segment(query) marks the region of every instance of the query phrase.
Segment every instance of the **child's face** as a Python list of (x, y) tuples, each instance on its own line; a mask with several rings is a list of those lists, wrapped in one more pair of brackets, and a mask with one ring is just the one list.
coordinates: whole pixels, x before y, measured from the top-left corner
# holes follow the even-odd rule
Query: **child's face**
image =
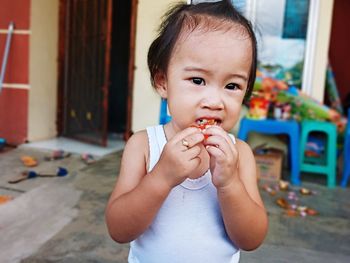
[(181, 130), (194, 124), (200, 119), (215, 119), (222, 128), (227, 131), (233, 128), (238, 119), (241, 107), (247, 87), (248, 80), (252, 61), (252, 56), (251, 41), (247, 34), (243, 33), (240, 27), (236, 27), (226, 31), (219, 30), (219, 31), (195, 29), (192, 33), (182, 33), (174, 48), (167, 70), (166, 75), (156, 78), (156, 83), (157, 89), (162, 97), (167, 98), (170, 113), (172, 117), (172, 123), (176, 130)]

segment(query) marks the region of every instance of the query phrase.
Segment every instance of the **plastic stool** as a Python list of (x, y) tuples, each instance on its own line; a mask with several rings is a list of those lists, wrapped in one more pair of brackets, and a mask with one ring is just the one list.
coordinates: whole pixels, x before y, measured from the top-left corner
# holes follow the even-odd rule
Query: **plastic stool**
[[(330, 189), (335, 186), (336, 178), (336, 168), (337, 146), (337, 133), (336, 126), (332, 123), (328, 122), (316, 121), (303, 121), (301, 124), (301, 131), (300, 154), (300, 171), (325, 174), (327, 175), (327, 185)], [(321, 132), (326, 134), (326, 141), (325, 150), (326, 164), (313, 164), (305, 162), (305, 149), (308, 139), (308, 135), (312, 132)]]
[(350, 107), (348, 110), (348, 120), (346, 130), (344, 135), (345, 139), (344, 145), (343, 162), (343, 169), (341, 185), (342, 187), (346, 187), (350, 174)]
[(297, 122), (293, 120), (274, 120), (270, 119), (262, 120), (255, 120), (246, 118), (242, 118), (238, 134), (238, 138), (242, 140), (246, 140), (248, 136), (249, 132), (255, 132), (267, 134), (287, 134), (289, 137), (289, 145), (288, 149), (289, 155), (289, 163), (291, 171), (291, 183), (295, 185), (300, 185), (299, 148), (299, 126)]
[(159, 124), (162, 124), (163, 125), (167, 123), (171, 120), (171, 116), (168, 115), (167, 106), (167, 100), (162, 98), (161, 101), (160, 109), (160, 113)]

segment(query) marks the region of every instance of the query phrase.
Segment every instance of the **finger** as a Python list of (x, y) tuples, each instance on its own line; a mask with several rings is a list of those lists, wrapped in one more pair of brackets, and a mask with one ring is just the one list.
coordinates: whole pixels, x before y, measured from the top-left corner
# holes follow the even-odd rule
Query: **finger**
[(226, 131), (225, 131), (220, 127), (214, 126), (210, 126), (205, 132), (204, 130), (205, 134), (206, 135), (210, 134), (204, 143), (206, 145), (211, 145), (219, 147), (222, 150), (227, 154), (231, 154), (234, 150), (234, 146), (232, 141)]
[(222, 127), (216, 126), (211, 126), (204, 130), (203, 129), (203, 133), (207, 138), (208, 141), (210, 137), (215, 136), (215, 135), (220, 136), (225, 139), (227, 143), (234, 152), (234, 143), (232, 139), (228, 134), (228, 133), (221, 128)]
[(182, 144), (182, 145), (188, 147), (186, 148), (191, 148), (199, 143), (201, 143), (204, 139), (204, 135), (200, 132), (192, 134), (191, 135), (184, 138), (179, 142)]
[(189, 160), (193, 159), (199, 156), (200, 152), (201, 151), (199, 146), (195, 146), (191, 148), (190, 148), (186, 151), (184, 153), (184, 157)]
[[(232, 142), (227, 144), (227, 140), (223, 137), (218, 135), (213, 135), (208, 138), (204, 143), (209, 154), (216, 157), (218, 160), (222, 158), (225, 158), (226, 160), (233, 161), (237, 159), (238, 157), (238, 152), (236, 147)], [(209, 152), (208, 147), (213, 147), (219, 150), (221, 150), (221, 152), (214, 149), (213, 149)]]
[(205, 146), (214, 146), (215, 148), (219, 148), (224, 154), (231, 157), (233, 152), (231, 147), (227, 142), (227, 140), (221, 136), (213, 135), (214, 136), (210, 136), (204, 143)]
[(196, 169), (201, 163), (201, 160), (198, 156), (188, 161), (188, 163), (192, 166), (192, 170)]
[(190, 148), (186, 151), (183, 152), (179, 157), (182, 161), (183, 162), (187, 163), (187, 165), (190, 165), (191, 168), (192, 166), (191, 170), (194, 169), (199, 166), (201, 162), (201, 158), (199, 157), (200, 151), (201, 151), (199, 146), (195, 146), (191, 148)]
[(226, 138), (228, 143), (232, 143), (232, 141), (230, 137), (229, 139), (228, 133), (220, 127), (218, 126), (210, 126), (208, 127), (201, 132), (205, 135), (211, 136), (216, 135), (221, 136), (225, 138)]
[(190, 163), (195, 166), (200, 164), (201, 162), (201, 158), (197, 155), (195, 156), (194, 157), (189, 159), (188, 162), (189, 163)]
[(226, 156), (224, 152), (218, 147), (210, 145), (208, 145), (207, 144), (206, 149), (210, 156), (215, 157), (216, 160), (221, 160), (226, 159)]
[(199, 129), (195, 127), (189, 127), (181, 131), (174, 135), (172, 139), (170, 140), (176, 143), (181, 142), (182, 139), (186, 137), (196, 133), (200, 133), (201, 132), (200, 129)]

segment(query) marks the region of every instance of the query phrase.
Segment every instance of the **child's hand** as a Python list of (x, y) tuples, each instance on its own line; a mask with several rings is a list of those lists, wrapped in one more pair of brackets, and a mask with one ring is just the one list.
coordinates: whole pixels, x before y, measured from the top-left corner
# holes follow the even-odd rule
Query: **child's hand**
[(173, 138), (169, 140), (166, 144), (158, 162), (155, 169), (158, 169), (159, 173), (171, 188), (183, 182), (187, 178), (191, 175), (199, 165), (201, 163), (201, 159), (199, 157), (201, 150), (200, 146), (198, 144), (204, 140), (204, 136), (200, 129), (193, 127), (189, 127), (176, 134)]
[(210, 156), (210, 169), (212, 176), (213, 183), (218, 189), (223, 188), (227, 186), (233, 182), (238, 176), (238, 171), (237, 167), (238, 163), (238, 152), (232, 140), (227, 133), (221, 127), (215, 126), (210, 126), (203, 131), (203, 134), (208, 138), (203, 142)]

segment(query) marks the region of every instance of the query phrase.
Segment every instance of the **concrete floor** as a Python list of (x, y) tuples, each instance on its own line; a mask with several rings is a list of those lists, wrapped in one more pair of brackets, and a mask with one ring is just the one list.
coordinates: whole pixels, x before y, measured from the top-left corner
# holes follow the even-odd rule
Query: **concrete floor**
[[(24, 262), (28, 263), (47, 262), (127, 262), (128, 244), (121, 245), (114, 242), (109, 238), (104, 221), (104, 211), (108, 197), (114, 185), (119, 166), (121, 152), (111, 154), (103, 157), (94, 164), (88, 166), (81, 161), (79, 155), (73, 155), (65, 159), (51, 162), (43, 161), (43, 157), (49, 153), (42, 150), (29, 148), (19, 148), (0, 154), (0, 195), (9, 195), (15, 199), (0, 205), (0, 263)], [(326, 188), (323, 181), (314, 181), (313, 178), (305, 177), (309, 182), (304, 182), (303, 186), (315, 190), (317, 194), (310, 196), (300, 196), (300, 204), (309, 206), (319, 211), (319, 215), (312, 217), (286, 217), (275, 203), (276, 198), (286, 196), (286, 192), (278, 192), (275, 197), (262, 190), (262, 195), (269, 213), (270, 227), (268, 235), (263, 245), (255, 251), (242, 253), (241, 262), (270, 262), (350, 262), (350, 189), (337, 187), (331, 190)], [(70, 173), (67, 177), (44, 178), (36, 178), (10, 185), (7, 181), (17, 176), (25, 169), (19, 160), (22, 155), (29, 155), (34, 156), (40, 161), (40, 165), (32, 170), (44, 172), (54, 172), (58, 166), (66, 167)]]

